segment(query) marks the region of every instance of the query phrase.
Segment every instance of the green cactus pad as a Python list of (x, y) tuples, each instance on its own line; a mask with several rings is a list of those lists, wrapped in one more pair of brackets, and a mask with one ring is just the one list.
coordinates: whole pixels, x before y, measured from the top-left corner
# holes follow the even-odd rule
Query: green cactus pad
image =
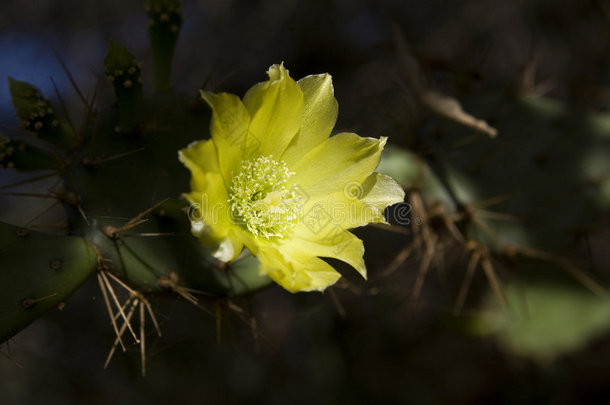
[(14, 140), (8, 137), (0, 136), (0, 168), (13, 168), (19, 171), (46, 170), (60, 170), (63, 165), (62, 160), (25, 142)]
[(148, 24), (154, 63), (155, 87), (157, 91), (162, 91), (167, 90), (171, 72), (171, 66), (175, 47), (182, 22), (181, 7), (181, 2), (178, 0), (149, 0), (146, 6), (149, 19)]
[(58, 116), (54, 107), (48, 100), (44, 99), (39, 90), (35, 87), (25, 82), (15, 80), (9, 77), (8, 79), (10, 92), (17, 115), (21, 122), (24, 128), (30, 131), (35, 135), (66, 150), (72, 150), (78, 143), (78, 139), (70, 126), (59, 116)]
[(0, 342), (4, 342), (43, 314), (63, 302), (89, 277), (96, 271), (97, 257), (93, 249), (83, 238), (43, 234), (0, 222), (0, 264)]
[(535, 283), (523, 283), (513, 282), (504, 288), (510, 312), (498, 310), (495, 297), (488, 298), (490, 310), (477, 317), (473, 326), (476, 332), (484, 334), (494, 334), (503, 349), (521, 356), (530, 357), (544, 363), (584, 347), (606, 332), (610, 326), (610, 303), (608, 299), (597, 297), (582, 287), (546, 281)]
[(129, 133), (133, 132), (136, 127), (140, 104), (143, 94), (141, 68), (133, 54), (110, 38), (104, 62), (104, 71), (109, 82), (112, 83), (118, 106), (119, 119), (117, 124), (114, 128), (115, 132)]

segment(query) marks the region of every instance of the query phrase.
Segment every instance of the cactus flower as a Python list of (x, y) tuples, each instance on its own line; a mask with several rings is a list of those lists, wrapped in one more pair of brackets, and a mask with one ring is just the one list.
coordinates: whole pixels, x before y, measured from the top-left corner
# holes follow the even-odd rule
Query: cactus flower
[(366, 278), (363, 242), (347, 230), (374, 222), (386, 223), (382, 211), (389, 205), (403, 201), (404, 191), (391, 177), (374, 172), (387, 139), (363, 138), (353, 133), (340, 133), (330, 137), (337, 118), (338, 104), (334, 96), (331, 76), (327, 74), (311, 75), (295, 82), (281, 64), (271, 66), (268, 71), (269, 80), (254, 85), (242, 99), (233, 94), (202, 92), (202, 96), (212, 109), (211, 139), (195, 142), (179, 152), (179, 158), (191, 172), (191, 192), (184, 194), (191, 204), (190, 217), (193, 234), (222, 261), (234, 260), (245, 247), (259, 259), (259, 273), (267, 275), (290, 292), (322, 290), (340, 279), (340, 274), (320, 257), (337, 259), (349, 264)]

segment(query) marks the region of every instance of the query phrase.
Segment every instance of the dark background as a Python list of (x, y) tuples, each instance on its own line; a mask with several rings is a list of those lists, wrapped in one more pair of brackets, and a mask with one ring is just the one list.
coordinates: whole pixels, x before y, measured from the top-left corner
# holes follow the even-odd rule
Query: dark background
[[(370, 229), (357, 232), (365, 241), (370, 278), (368, 284), (346, 271), (346, 280), (325, 294), (289, 294), (276, 286), (237, 302), (242, 312), (219, 306), (221, 338), (217, 343), (216, 318), (181, 301), (160, 299), (154, 304), (165, 336), (158, 338), (149, 330), (148, 377), (140, 377), (139, 348), (133, 344), (126, 354), (118, 353), (107, 371), (101, 368), (114, 338), (96, 284), (89, 281), (64, 308), (33, 324), (3, 349), (8, 357), (0, 357), (0, 404), (264, 403), (269, 404), (302, 403), (515, 404), (519, 403), (588, 404), (610, 402), (610, 335), (598, 337), (580, 350), (545, 364), (507, 353), (491, 338), (471, 334), (470, 319), (478, 314), (476, 306), (458, 317), (451, 315), (456, 288), (446, 286), (438, 275), (431, 275), (420, 300), (414, 303), (408, 297), (418, 264), (417, 256), (390, 275), (383, 275), (394, 254), (410, 237)], [(184, 24), (180, 35), (172, 79), (174, 89), (193, 94), (202, 86), (241, 94), (254, 83), (265, 79), (264, 71), (272, 64), (284, 61), (294, 78), (325, 72), (332, 73), (340, 109), (338, 127), (369, 136), (387, 135), (379, 105), (379, 95), (396, 86), (403, 72), (395, 54), (395, 34), (399, 31), (409, 44), (430, 86), (459, 98), (481, 93), (503, 93), (514, 85), (527, 62), (537, 60), (536, 82), (543, 83), (548, 95), (587, 109), (605, 111), (608, 104), (610, 33), (610, 4), (602, 0), (516, 1), (354, 1), (350, 0), (202, 1), (184, 1)], [(136, 1), (3, 0), (0, 7), (0, 119), (7, 131), (16, 125), (5, 76), (34, 83), (47, 96), (53, 95), (52, 76), (76, 118), (83, 112), (58, 59), (62, 58), (86, 94), (101, 82), (102, 104), (110, 102), (110, 91), (103, 81), (101, 66), (109, 37), (118, 40), (144, 62), (144, 84), (152, 82), (150, 54), (143, 3)], [(2, 197), (1, 219), (15, 223), (36, 213), (36, 204), (16, 206), (14, 199)], [(480, 291), (488, 288), (483, 280), (474, 280)], [(4, 184), (14, 174), (2, 174)]]

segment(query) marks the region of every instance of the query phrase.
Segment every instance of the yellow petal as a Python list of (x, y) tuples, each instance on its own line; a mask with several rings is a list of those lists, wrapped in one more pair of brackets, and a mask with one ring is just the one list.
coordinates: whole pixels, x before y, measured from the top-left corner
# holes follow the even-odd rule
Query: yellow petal
[(296, 174), (292, 179), (295, 185), (304, 191), (309, 198), (325, 197), (363, 183), (366, 179), (375, 169), (378, 163), (387, 138), (383, 137), (379, 139), (361, 137), (353, 133), (341, 133), (329, 138), (309, 152), (295, 165), (290, 168)]
[(288, 71), (281, 65), (272, 65), (268, 71), (269, 80), (253, 86), (246, 94), (243, 101), (251, 118), (248, 137), (252, 137), (252, 142), (248, 146), (246, 153), (247, 159), (256, 156), (272, 156), (278, 160), (290, 142), (300, 128), (303, 116), (303, 93), (297, 84), (289, 75)]
[(317, 75), (311, 75), (301, 79), (297, 83), (303, 93), (304, 101), (303, 118), (300, 131), (293, 139), (282, 156), (282, 160), (289, 162), (296, 162), (305, 154), (310, 150), (328, 138), (336, 122), (338, 111), (338, 103), (334, 96), (334, 92), (331, 75), (327, 74), (319, 74)]
[(290, 292), (309, 291), (322, 291), (329, 286), (333, 284), (340, 278), (340, 274), (334, 270), (331, 266), (319, 258), (313, 256), (303, 257), (300, 261), (282, 254), (281, 252), (273, 248), (259, 249), (260, 273), (267, 275), (284, 288)]
[(360, 200), (382, 212), (386, 207), (404, 201), (405, 193), (403, 188), (392, 178), (386, 175), (378, 173), (372, 173), (363, 184), (362, 190), (363, 194)]
[(192, 173), (193, 178), (198, 176), (204, 172), (220, 172), (219, 167), (217, 154), (215, 145), (212, 140), (205, 140), (193, 142), (186, 148), (179, 151), (179, 159)]
[(229, 232), (229, 233), (225, 238), (221, 239), (214, 249), (213, 248), (212, 255), (217, 259), (226, 262), (236, 259), (239, 255), (243, 249), (243, 245), (240, 240), (233, 232)]
[(342, 229), (348, 229), (363, 226), (369, 223), (387, 223), (383, 215), (384, 209), (391, 205), (404, 201), (404, 190), (393, 179), (385, 175), (373, 172), (362, 184), (357, 183), (351, 184), (344, 189), (322, 197), (310, 198), (302, 207), (299, 220), (294, 232), (297, 237), (309, 239), (315, 239), (317, 235), (321, 235), (334, 227), (338, 227)]
[[(389, 176), (378, 173), (373, 173), (363, 182), (362, 187), (356, 190), (357, 197), (344, 194), (345, 211), (336, 210), (337, 215), (345, 217), (347, 220), (341, 225), (345, 229), (353, 228), (365, 225), (369, 223), (387, 223), (384, 217), (383, 213), (386, 207), (399, 203), (404, 201), (405, 194), (403, 188), (394, 180)], [(337, 201), (340, 201), (339, 196), (337, 196)]]
[(213, 172), (204, 172), (197, 175), (194, 171), (191, 181), (192, 192), (184, 195), (191, 204), (188, 212), (191, 223), (192, 233), (207, 247), (212, 250), (214, 256), (221, 260), (228, 261), (237, 257), (243, 248), (243, 244), (235, 226), (232, 222), (229, 213), (228, 197), (223, 179), (219, 173)]
[(306, 257), (312, 255), (319, 257), (334, 258), (342, 261), (350, 265), (355, 269), (366, 279), (367, 275), (366, 268), (363, 257), (364, 253), (364, 249), (363, 242), (353, 234), (330, 222), (324, 227), (314, 232), (314, 229), (304, 226), (299, 226), (295, 231), (295, 235), (282, 248), (289, 255), (293, 257)]
[(213, 112), (211, 123), (211, 136), (216, 146), (220, 171), (226, 183), (229, 185), (234, 173), (240, 166), (244, 153), (249, 141), (248, 130), (250, 119), (248, 112), (238, 97), (234, 95), (226, 93), (221, 93), (217, 94), (201, 91), (202, 98), (209, 104)]

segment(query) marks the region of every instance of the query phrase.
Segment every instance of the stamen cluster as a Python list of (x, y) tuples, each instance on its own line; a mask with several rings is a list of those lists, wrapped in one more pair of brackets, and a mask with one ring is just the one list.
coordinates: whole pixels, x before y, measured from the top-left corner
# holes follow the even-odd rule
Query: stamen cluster
[(270, 156), (262, 156), (256, 159), (243, 161), (239, 173), (233, 177), (229, 195), (229, 200), (232, 216), (236, 223), (246, 227), (254, 236), (262, 237), (268, 239), (274, 237), (284, 238), (296, 223), (299, 210), (296, 193), (291, 187), (289, 180), (295, 173), (290, 172), (285, 162), (275, 160)]

